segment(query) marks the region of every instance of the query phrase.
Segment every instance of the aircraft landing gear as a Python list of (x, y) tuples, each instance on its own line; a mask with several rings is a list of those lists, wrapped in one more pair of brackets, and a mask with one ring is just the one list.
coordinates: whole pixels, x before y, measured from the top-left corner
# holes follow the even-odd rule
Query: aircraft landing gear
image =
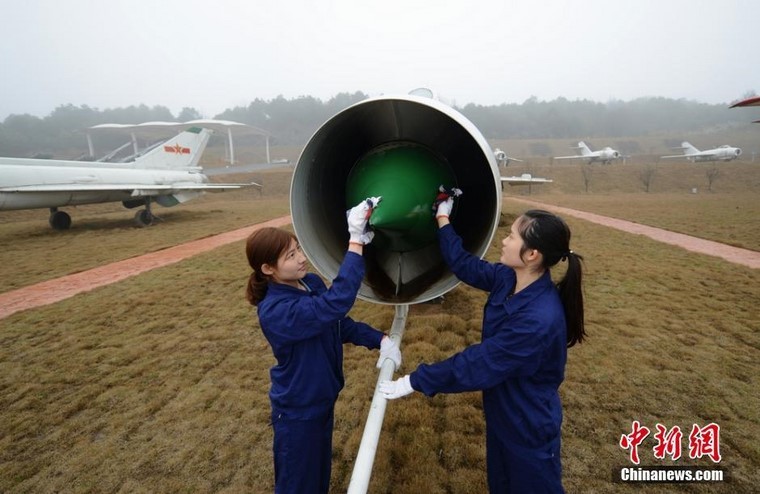
[(134, 220), (138, 227), (146, 227), (152, 225), (157, 218), (157, 217), (152, 214), (150, 198), (146, 198), (145, 203), (146, 209), (138, 211), (135, 215)]
[(135, 215), (134, 219), (137, 226), (142, 227), (150, 226), (153, 222), (153, 217), (150, 211), (146, 210), (139, 210)]
[(70, 215), (65, 212), (60, 211), (56, 208), (50, 208), (49, 224), (53, 229), (61, 231), (62, 230), (68, 230), (71, 225), (71, 219)]

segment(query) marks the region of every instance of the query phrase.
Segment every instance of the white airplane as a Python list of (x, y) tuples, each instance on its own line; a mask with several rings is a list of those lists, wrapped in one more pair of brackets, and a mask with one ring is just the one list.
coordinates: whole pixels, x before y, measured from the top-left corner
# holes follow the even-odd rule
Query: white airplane
[(494, 155), (497, 161), (498, 166), (506, 166), (512, 161), (519, 162), (523, 161), (515, 158), (513, 158), (508, 156), (505, 152), (498, 148), (494, 149)]
[[(502, 185), (502, 190), (504, 184), (508, 184), (512, 186), (548, 183), (554, 182), (553, 180), (539, 177), (534, 177), (529, 173), (524, 173), (519, 176), (500, 176), (500, 180)], [(524, 161), (515, 158), (509, 157), (505, 152), (498, 148), (494, 149), (494, 155), (497, 161), (499, 167), (508, 165), (510, 161), (520, 162)]]
[(606, 147), (598, 151), (591, 151), (589, 147), (581, 140), (575, 148), (576, 149), (580, 149), (581, 153), (580, 155), (554, 157), (554, 159), (584, 159), (590, 163), (597, 162), (601, 162), (604, 164), (610, 164), (612, 160), (624, 158), (619, 151), (615, 150), (610, 147)]
[(502, 184), (506, 183), (512, 186), (521, 185), (526, 185), (547, 183), (551, 183), (554, 181), (551, 179), (542, 178), (538, 177), (534, 177), (529, 173), (524, 173), (520, 176), (500, 177)]
[(150, 209), (153, 201), (167, 208), (195, 198), (207, 191), (224, 191), (257, 184), (225, 184), (209, 183), (198, 164), (212, 131), (194, 126), (184, 131), (129, 163), (114, 163), (12, 158), (0, 158), (0, 210), (15, 210), (45, 208), (50, 208), (49, 224), (56, 230), (67, 230), (71, 224), (71, 217), (65, 212), (57, 210), (61, 206), (114, 202), (122, 202), (126, 208), (146, 207), (136, 213), (135, 220), (140, 227), (150, 225), (155, 217)]
[(679, 149), (683, 149), (683, 154), (679, 155), (674, 155), (662, 156), (663, 159), (676, 158), (685, 158), (693, 162), (720, 161), (730, 161), (738, 158), (743, 153), (740, 148), (723, 145), (717, 148), (701, 151), (686, 141), (684, 141)]
[[(529, 173), (524, 173), (519, 176), (500, 176), (500, 180), (502, 184), (502, 188), (505, 183), (512, 186), (550, 183), (554, 180), (538, 177), (534, 177)], [(508, 165), (510, 161), (520, 162), (524, 161), (515, 158), (509, 157), (505, 152), (498, 148), (494, 149), (494, 155), (497, 161), (499, 167)]]

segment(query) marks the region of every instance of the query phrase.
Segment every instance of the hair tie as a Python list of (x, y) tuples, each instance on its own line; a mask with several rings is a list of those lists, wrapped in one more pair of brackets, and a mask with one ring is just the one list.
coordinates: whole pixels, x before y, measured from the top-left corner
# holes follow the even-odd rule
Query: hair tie
[(575, 253), (571, 250), (568, 250), (568, 252), (564, 254), (561, 258), (562, 263), (563, 262), (567, 260), (568, 256)]

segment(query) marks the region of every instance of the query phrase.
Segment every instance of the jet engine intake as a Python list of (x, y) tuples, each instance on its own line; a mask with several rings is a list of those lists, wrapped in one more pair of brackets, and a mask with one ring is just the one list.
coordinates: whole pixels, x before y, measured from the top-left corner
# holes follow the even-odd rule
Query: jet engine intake
[(461, 188), (464, 193), (457, 200), (450, 219), (468, 251), (480, 257), (487, 251), (497, 228), (501, 207), (501, 181), (493, 151), (476, 127), (456, 110), (437, 100), (417, 95), (375, 97), (358, 103), (334, 115), (316, 131), (304, 148), (294, 170), (291, 186), (291, 212), (294, 229), (304, 252), (316, 270), (329, 279), (334, 278), (345, 255), (348, 240), (345, 211), (366, 197), (379, 196), (383, 198), (369, 222), (375, 233), (375, 240), (364, 248), (367, 272), (359, 292), (360, 299), (383, 304), (404, 304), (425, 302), (442, 295), (459, 283), (443, 262), (436, 236), (437, 227), (432, 206), (440, 186)]

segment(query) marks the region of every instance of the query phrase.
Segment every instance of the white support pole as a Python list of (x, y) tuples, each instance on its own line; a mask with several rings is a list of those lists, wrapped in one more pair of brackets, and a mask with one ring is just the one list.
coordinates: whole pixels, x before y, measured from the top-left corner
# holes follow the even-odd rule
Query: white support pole
[[(379, 393), (378, 386), (381, 381), (392, 379), (395, 368), (394, 362), (387, 358), (381, 366), (373, 398), (349, 485), (347, 494), (363, 494), (367, 492), (384, 416), (387, 400)], [(389, 337), (400, 346), (405, 326), (409, 305), (395, 305), (395, 316)]]
[(227, 130), (228, 135), (229, 155), (230, 161), (230, 165), (233, 165), (235, 163), (234, 148), (231, 127), (228, 127)]
[(89, 153), (89, 157), (93, 159), (95, 158), (95, 154), (93, 142), (90, 133), (88, 132), (86, 136), (87, 138), (88, 147)]
[(265, 137), (266, 143), (266, 155), (267, 163), (271, 163), (270, 153), (269, 140), (269, 136), (267, 136)]

